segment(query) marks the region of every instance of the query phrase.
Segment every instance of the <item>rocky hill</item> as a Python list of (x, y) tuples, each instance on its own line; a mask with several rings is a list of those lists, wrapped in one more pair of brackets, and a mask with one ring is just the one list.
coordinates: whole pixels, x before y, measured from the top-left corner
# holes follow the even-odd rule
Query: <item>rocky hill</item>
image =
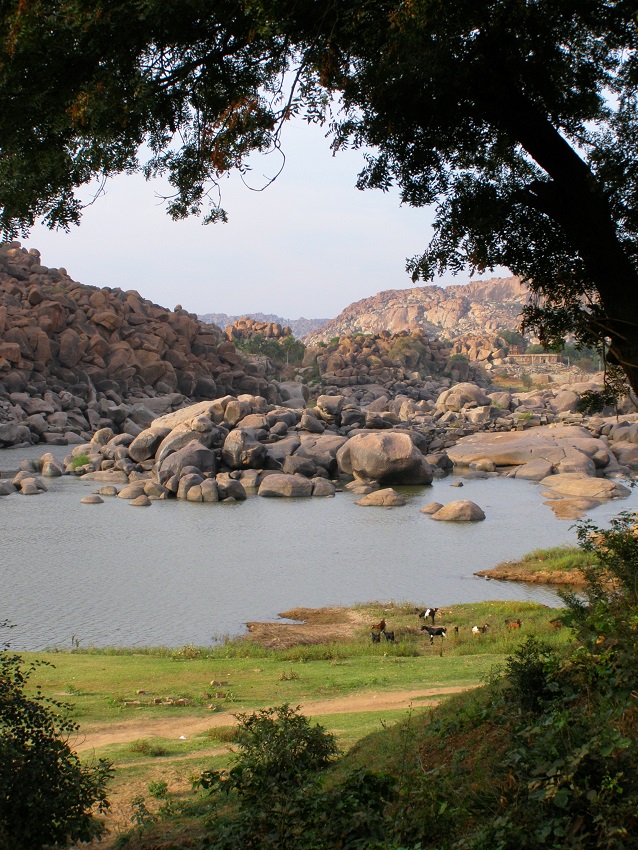
[(134, 290), (86, 286), (73, 280), (64, 268), (49, 268), (43, 265), (38, 250), (28, 251), (17, 242), (0, 243), (0, 446), (35, 441), (46, 435), (47, 441), (68, 440), (106, 426), (135, 432), (135, 422), (129, 422), (133, 406), (139, 402), (156, 413), (166, 411), (198, 398), (213, 398), (222, 395), (256, 394), (277, 402), (277, 391), (257, 365), (245, 363), (232, 344), (216, 326), (203, 324), (179, 305), (172, 311), (153, 303)]
[(521, 309), (528, 299), (528, 289), (515, 276), (470, 282), (464, 285), (451, 285), (445, 288), (433, 285), (400, 290), (388, 290), (351, 304), (335, 318), (303, 339), (306, 344), (326, 343), (335, 337), (357, 333), (376, 334), (386, 331), (394, 334), (406, 331), (421, 330), (433, 338), (453, 339), (468, 334), (494, 333), (501, 329), (516, 329), (519, 323)]
[(332, 394), (344, 392), (347, 387), (360, 399), (373, 392), (391, 398), (401, 395), (417, 400), (430, 399), (438, 394), (445, 383), (471, 380), (485, 386), (490, 382), (486, 369), (489, 363), (471, 363), (467, 357), (454, 356), (448, 342), (429, 338), (421, 329), (390, 334), (387, 330), (375, 335), (356, 334), (342, 337), (328, 344), (322, 343), (307, 347), (298, 378), (306, 383), (312, 391)]
[(210, 313), (199, 315), (200, 321), (210, 324), (214, 324), (223, 329), (230, 325), (234, 325), (244, 319), (251, 319), (263, 324), (278, 324), (284, 327), (288, 325), (297, 340), (317, 330), (331, 320), (326, 318), (308, 319), (301, 317), (297, 319), (286, 319), (278, 315), (258, 312), (232, 316), (224, 313)]

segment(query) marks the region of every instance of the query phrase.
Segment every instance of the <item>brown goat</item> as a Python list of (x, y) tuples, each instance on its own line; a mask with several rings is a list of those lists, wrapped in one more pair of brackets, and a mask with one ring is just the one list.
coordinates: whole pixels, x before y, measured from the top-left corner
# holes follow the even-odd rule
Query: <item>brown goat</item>
[(382, 619), (379, 623), (372, 625), (371, 628), (373, 630), (377, 630), (380, 632), (385, 632), (386, 624), (386, 623), (385, 619)]
[(506, 625), (510, 630), (520, 629), (522, 625), (522, 623), (520, 619), (516, 619), (518, 620), (508, 620), (506, 621)]

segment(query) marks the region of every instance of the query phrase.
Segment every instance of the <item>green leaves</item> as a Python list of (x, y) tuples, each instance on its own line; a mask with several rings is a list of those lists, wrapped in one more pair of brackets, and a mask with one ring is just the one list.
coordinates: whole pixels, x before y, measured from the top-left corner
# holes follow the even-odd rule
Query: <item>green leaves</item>
[(0, 846), (5, 850), (35, 850), (46, 845), (65, 845), (72, 840), (88, 841), (104, 832), (103, 824), (94, 817), (93, 809), (102, 812), (109, 808), (105, 792), (113, 770), (109, 762), (101, 759), (94, 765), (82, 764), (70, 746), (69, 741), (79, 728), (68, 716), (68, 705), (44, 696), (37, 688), (35, 695), (27, 693), (28, 682), (34, 671), (34, 665), (24, 666), (20, 656), (4, 650), (0, 652)]

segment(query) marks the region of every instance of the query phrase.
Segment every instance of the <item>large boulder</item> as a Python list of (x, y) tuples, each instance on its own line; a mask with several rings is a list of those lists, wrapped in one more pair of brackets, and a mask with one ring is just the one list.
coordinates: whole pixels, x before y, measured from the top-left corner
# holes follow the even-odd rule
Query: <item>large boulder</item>
[(315, 435), (310, 433), (300, 433), (300, 445), (296, 452), (298, 456), (310, 459), (318, 466), (322, 467), (332, 474), (337, 471), (337, 455), (339, 450), (348, 442), (348, 438), (343, 436), (327, 433), (319, 435)]
[(155, 425), (143, 431), (133, 439), (128, 448), (129, 457), (134, 461), (138, 463), (154, 457), (162, 441), (171, 433), (171, 429), (166, 426), (159, 426)]
[(292, 381), (277, 383), (277, 390), (283, 406), (296, 409), (305, 409), (309, 394), (308, 388), (303, 384)]
[(229, 433), (224, 442), (222, 452), (222, 459), (229, 467), (236, 469), (259, 468), (263, 466), (266, 458), (266, 447), (255, 438), (254, 430), (250, 428), (236, 428)]
[(313, 491), (313, 484), (309, 479), (301, 475), (295, 474), (291, 475), (274, 473), (276, 474), (267, 475), (263, 480), (258, 491), (258, 496), (269, 497), (289, 497), (294, 498), (311, 496)]
[(295, 432), (287, 435), (276, 442), (272, 443), (266, 445), (267, 467), (275, 469), (281, 469), (286, 458), (298, 450), (301, 444), (299, 437)]
[(237, 501), (242, 501), (246, 500), (247, 496), (245, 489), (241, 481), (233, 477), (228, 473), (219, 473), (216, 478), (216, 483), (218, 488), (219, 500), (229, 499), (233, 499)]
[(431, 515), (432, 519), (440, 521), (463, 522), (473, 522), (485, 520), (485, 513), (477, 504), (469, 500), (457, 500), (447, 504)]
[(159, 467), (158, 477), (161, 484), (165, 484), (172, 476), (180, 474), (184, 467), (190, 466), (194, 467), (202, 473), (207, 472), (215, 474), (216, 470), (216, 461), (214, 453), (197, 440), (193, 440), (177, 451), (170, 454), (162, 461)]
[(357, 505), (364, 506), (369, 506), (392, 507), (405, 505), (407, 501), (404, 496), (395, 491), (393, 488), (384, 488), (372, 492), (364, 496), (356, 502)]
[(320, 418), (329, 424), (340, 425), (341, 413), (346, 399), (342, 396), (337, 396), (321, 395), (317, 398), (315, 411)]
[(491, 405), (491, 400), (480, 387), (473, 383), (466, 382), (456, 384), (452, 388), (441, 393), (436, 402), (436, 408), (458, 412), (466, 406), (471, 406), (473, 407)]
[(432, 469), (421, 452), (415, 447), (413, 442), (407, 434), (388, 431), (368, 433), (354, 435), (337, 453), (337, 461), (340, 472), (354, 475), (358, 478), (388, 483), (411, 484), (430, 484), (433, 477)]
[(222, 429), (218, 426), (214, 426), (211, 420), (206, 416), (201, 416), (176, 426), (169, 433), (161, 442), (156, 452), (155, 461), (161, 464), (166, 456), (181, 449), (192, 441), (196, 441), (208, 448), (221, 446), (227, 433), (226, 429)]

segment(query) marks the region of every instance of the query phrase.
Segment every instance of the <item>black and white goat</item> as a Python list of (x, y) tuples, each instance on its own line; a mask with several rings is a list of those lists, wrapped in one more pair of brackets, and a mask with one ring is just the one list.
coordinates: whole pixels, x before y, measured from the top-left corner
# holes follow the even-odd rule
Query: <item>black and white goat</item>
[(434, 625), (436, 613), (439, 611), (439, 607), (427, 607), (417, 616), (421, 619), (425, 619), (429, 617), (433, 625)]
[(427, 632), (430, 638), (430, 644), (432, 645), (434, 641), (434, 637), (441, 636), (439, 637), (446, 638), (447, 627), (436, 627), (425, 625), (421, 626), (421, 630)]

